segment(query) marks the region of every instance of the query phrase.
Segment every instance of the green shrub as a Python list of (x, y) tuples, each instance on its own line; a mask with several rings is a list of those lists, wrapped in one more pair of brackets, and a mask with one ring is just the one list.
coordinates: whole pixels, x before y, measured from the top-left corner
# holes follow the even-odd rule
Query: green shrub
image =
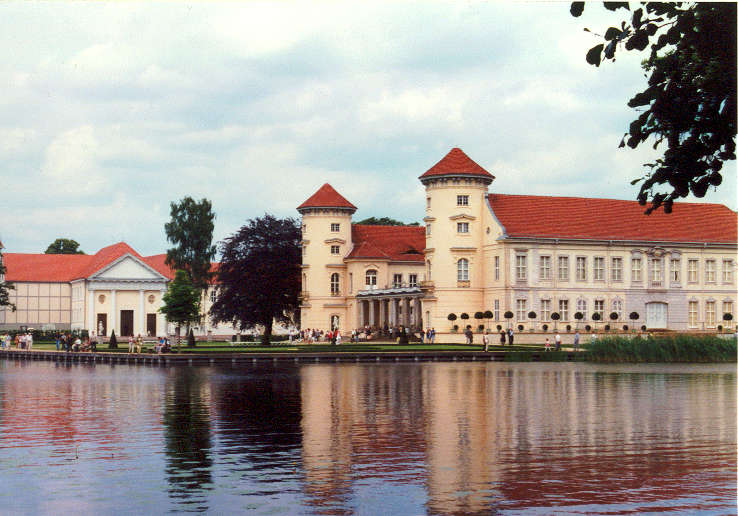
[(619, 336), (611, 336), (598, 339), (594, 342), (585, 344), (583, 348), (587, 353), (588, 359), (598, 362), (736, 362), (737, 350), (735, 339), (726, 339), (708, 335), (696, 335), (676, 334), (678, 335), (638, 337), (630, 338)]

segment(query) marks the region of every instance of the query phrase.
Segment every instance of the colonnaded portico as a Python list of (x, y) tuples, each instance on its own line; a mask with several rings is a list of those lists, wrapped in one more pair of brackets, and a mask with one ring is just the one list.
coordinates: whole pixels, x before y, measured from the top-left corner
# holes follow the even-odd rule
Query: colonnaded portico
[(421, 309), (423, 293), (419, 287), (403, 287), (378, 290), (365, 290), (357, 292), (357, 319), (362, 327), (367, 326), (381, 329), (389, 327), (404, 326), (416, 328), (422, 327)]

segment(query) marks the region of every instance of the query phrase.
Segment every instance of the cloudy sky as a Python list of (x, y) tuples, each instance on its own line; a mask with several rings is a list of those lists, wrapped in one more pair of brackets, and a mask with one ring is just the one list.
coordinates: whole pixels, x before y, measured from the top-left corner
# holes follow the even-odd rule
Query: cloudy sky
[[(145, 255), (164, 252), (168, 246), (163, 228), (171, 202), (188, 195), (212, 200), (216, 214), (216, 241), (236, 231), (248, 219), (268, 212), (281, 217), (298, 215), (294, 208), (327, 181), (359, 208), (356, 217), (389, 216), (408, 222), (424, 217), (424, 193), (417, 178), (456, 145), (497, 177), (490, 190), (503, 193), (586, 196), (634, 199), (638, 188), (628, 184), (654, 154), (650, 149), (626, 150), (616, 148), (633, 115), (625, 103), (646, 82), (638, 65), (643, 56), (622, 54), (615, 63), (596, 68), (585, 64), (585, 51), (596, 43), (584, 26), (603, 31), (620, 16), (593, 5), (578, 20), (570, 16), (567, 3), (316, 3), (183, 3), (7, 2), (0, 4), (0, 151), (2, 188), (0, 237), (8, 252), (43, 252), (56, 237), (74, 238), (87, 253), (123, 240)], [(736, 164), (725, 167), (725, 183), (704, 200), (736, 207)]]

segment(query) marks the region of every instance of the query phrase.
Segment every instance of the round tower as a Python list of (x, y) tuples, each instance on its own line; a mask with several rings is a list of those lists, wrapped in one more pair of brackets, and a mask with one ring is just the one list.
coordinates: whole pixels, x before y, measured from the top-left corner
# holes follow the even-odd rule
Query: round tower
[(346, 332), (347, 308), (346, 297), (348, 290), (345, 257), (351, 251), (351, 217), (357, 208), (337, 192), (330, 184), (326, 183), (320, 189), (297, 208), (302, 217), (302, 269), (301, 328), (329, 330), (336, 326)]
[(488, 214), (487, 201), (488, 187), (495, 177), (472, 160), (460, 148), (453, 148), (445, 157), (419, 177), (426, 190), (426, 255), (426, 294), (423, 303), (424, 323), (442, 332), (451, 325), (447, 318), (451, 312), (458, 317), (463, 313), (469, 314), (470, 320), (458, 320), (454, 322), (462, 331), (466, 324), (474, 324), (473, 315), (476, 311), (484, 311), (484, 281), (485, 275), (484, 250), (484, 230)]

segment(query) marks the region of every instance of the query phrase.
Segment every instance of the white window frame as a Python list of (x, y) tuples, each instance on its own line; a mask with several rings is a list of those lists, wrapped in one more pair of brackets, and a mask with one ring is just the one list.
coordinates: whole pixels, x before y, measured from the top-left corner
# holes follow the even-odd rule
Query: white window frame
[(622, 282), (623, 261), (622, 257), (612, 257), (611, 264), (611, 280), (615, 282)]
[(469, 195), (461, 194), (457, 196), (457, 206), (469, 206)]
[(586, 299), (578, 299), (576, 305), (576, 312), (581, 312), (583, 315), (583, 321), (586, 321), (588, 317), (588, 312), (587, 310), (588, 308)]
[(716, 259), (705, 259), (705, 283), (716, 283)]
[(402, 276), (404, 276), (400, 273), (394, 273), (393, 276), (393, 283), (392, 281), (393, 288), (398, 288), (402, 286)]
[(333, 272), (330, 277), (330, 287), (331, 295), (340, 295), (340, 274)]
[(494, 302), (494, 317), (496, 321), (500, 321), (500, 303), (499, 299), (495, 299)]
[(680, 283), (681, 279), (681, 258), (670, 258), (670, 281), (673, 283)]
[(600, 321), (604, 321), (605, 300), (601, 299), (595, 299), (594, 302), (593, 309), (593, 313), (599, 313), (600, 317)]
[(692, 300), (688, 304), (688, 324), (690, 328), (697, 328), (699, 324), (699, 305), (698, 301)]
[(558, 279), (561, 281), (569, 281), (569, 256), (558, 256)]
[(705, 301), (705, 323), (706, 327), (713, 328), (717, 325), (716, 311), (717, 305), (716, 301), (712, 300), (707, 300), (709, 301)]
[(331, 255), (340, 255), (340, 245), (331, 245), (330, 247), (330, 251)]
[(495, 255), (494, 260), (494, 277), (495, 281), (500, 279), (500, 257)]
[(559, 309), (560, 321), (569, 321), (569, 299), (559, 299), (558, 305)]
[(576, 281), (581, 282), (587, 282), (587, 257), (579, 256), (576, 259), (576, 265), (575, 272), (576, 276)]
[(663, 282), (663, 259), (660, 257), (654, 257), (650, 260), (651, 268), (651, 276), (650, 281), (652, 285), (657, 286), (662, 286)]
[(527, 321), (527, 299), (516, 299), (516, 311), (517, 321)]
[(331, 232), (340, 232), (340, 223), (331, 223), (330, 228)]
[(516, 270), (516, 281), (527, 281), (527, 255), (523, 254), (516, 254), (515, 258), (516, 262), (515, 268)]
[(378, 272), (376, 269), (368, 269), (365, 273), (365, 285), (369, 287), (378, 285), (377, 284), (377, 280)]
[(688, 259), (688, 280), (687, 278), (688, 283), (698, 283), (699, 277), (699, 259)]
[(639, 257), (632, 257), (631, 260), (631, 282), (642, 282), (642, 259)]
[(593, 262), (593, 279), (596, 281), (605, 281), (605, 257), (594, 257)]
[(722, 279), (724, 284), (733, 284), (733, 261), (729, 259), (722, 259)]
[(620, 300), (613, 300), (612, 303), (612, 312), (614, 312), (618, 314), (618, 320), (622, 319), (623, 307), (622, 301)]
[(457, 262), (457, 281), (469, 281), (469, 260), (465, 258), (460, 258)]
[(547, 255), (541, 255), (540, 258), (540, 280), (551, 280), (551, 256)]
[(469, 229), (469, 222), (457, 222), (457, 233), (462, 234), (467, 234), (470, 232)]
[(552, 304), (550, 299), (543, 299), (540, 301), (541, 313), (541, 320), (546, 322), (550, 321), (551, 309), (551, 304)]
[(410, 287), (417, 287), (418, 285), (417, 274), (409, 274), (409, 278), (408, 285)]

